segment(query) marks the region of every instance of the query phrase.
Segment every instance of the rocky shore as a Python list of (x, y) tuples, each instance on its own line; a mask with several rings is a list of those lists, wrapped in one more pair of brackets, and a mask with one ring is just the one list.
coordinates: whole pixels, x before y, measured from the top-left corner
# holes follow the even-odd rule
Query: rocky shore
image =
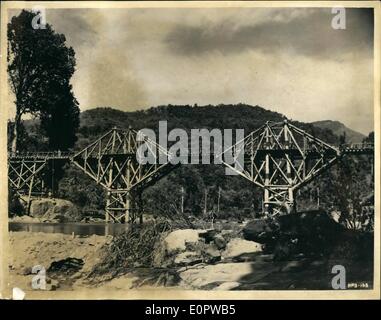
[[(339, 264), (346, 266), (348, 283), (367, 283), (372, 287), (372, 235), (362, 235), (342, 228), (322, 214), (314, 214), (313, 216), (303, 215), (286, 218), (294, 220), (290, 223), (284, 219), (278, 224), (268, 224), (257, 221), (236, 225), (234, 229), (219, 228), (209, 229), (177, 229), (164, 232), (154, 244), (150, 265), (145, 265), (137, 259), (126, 258), (126, 262), (122, 261), (122, 273), (106, 264), (106, 274), (93, 273), (97, 266), (107, 261), (110, 247), (116, 237), (106, 236), (79, 236), (54, 233), (10, 232), (11, 258), (9, 262), (10, 286), (20, 288), (26, 292), (33, 290), (30, 284), (34, 276), (32, 272), (33, 266), (40, 265), (45, 268), (47, 277), (47, 290), (117, 290), (172, 287), (176, 289), (201, 290), (274, 290), (331, 289), (332, 267)], [(131, 244), (126, 237), (126, 245)]]

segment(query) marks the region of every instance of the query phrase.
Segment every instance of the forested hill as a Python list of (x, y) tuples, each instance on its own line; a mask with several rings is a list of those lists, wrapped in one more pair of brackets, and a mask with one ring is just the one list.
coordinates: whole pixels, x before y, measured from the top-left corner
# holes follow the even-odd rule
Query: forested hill
[[(156, 129), (160, 120), (168, 120), (168, 130), (175, 128), (191, 129), (204, 128), (211, 129), (215, 128), (226, 129), (245, 129), (245, 135), (256, 129), (262, 125), (267, 121), (283, 121), (286, 117), (282, 114), (270, 111), (258, 106), (252, 106), (244, 104), (226, 105), (221, 105), (214, 106), (210, 105), (204, 106), (173, 105), (153, 107), (149, 109), (145, 110), (130, 112), (125, 112), (111, 108), (98, 108), (85, 111), (81, 113), (81, 126), (79, 131), (76, 149), (84, 147), (95, 138), (115, 126), (126, 130), (130, 126), (136, 129), (149, 128)], [(314, 125), (295, 121), (293, 121), (294, 124), (330, 143), (337, 144), (339, 139), (331, 130), (313, 126)]]
[(315, 126), (324, 129), (330, 129), (334, 134), (338, 136), (345, 135), (345, 138), (348, 143), (361, 143), (365, 137), (364, 135), (347, 127), (342, 123), (338, 121), (326, 120), (322, 121), (318, 121), (311, 123)]
[[(204, 128), (211, 129), (215, 128), (224, 129), (244, 129), (246, 135), (263, 125), (267, 121), (282, 121), (287, 118), (282, 114), (265, 109), (259, 106), (253, 106), (244, 104), (228, 105), (221, 104), (216, 106), (210, 105), (203, 106), (177, 105), (171, 105), (154, 107), (144, 110), (129, 112), (122, 111), (109, 107), (101, 107), (88, 110), (81, 113), (80, 118), (80, 127), (77, 134), (78, 140), (73, 148), (76, 150), (81, 150), (113, 127), (117, 127), (122, 129), (126, 129), (130, 126), (135, 129), (149, 128), (157, 130), (160, 120), (168, 120), (168, 131), (174, 128), (193, 129), (199, 129)], [(42, 134), (37, 120), (28, 120), (23, 122), (25, 129), (22, 143), (20, 143), (20, 150), (27, 151), (37, 151), (48, 150), (46, 139)], [(328, 127), (313, 123), (305, 123), (290, 119), (293, 124), (331, 144), (339, 145), (339, 133), (334, 126)]]

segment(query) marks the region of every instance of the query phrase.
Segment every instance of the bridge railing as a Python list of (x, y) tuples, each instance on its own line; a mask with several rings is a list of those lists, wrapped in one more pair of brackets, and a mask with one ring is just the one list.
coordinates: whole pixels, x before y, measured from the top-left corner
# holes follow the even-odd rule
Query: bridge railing
[(69, 158), (72, 154), (71, 152), (55, 151), (51, 151), (47, 152), (8, 152), (8, 158), (17, 158), (42, 159), (52, 159), (50, 158), (62, 159)]
[[(41, 159), (66, 159), (71, 157), (74, 153), (70, 152), (56, 151), (49, 151), (47, 152), (8, 152), (8, 158)], [(371, 150), (375, 147), (373, 143), (352, 143), (350, 144), (343, 144), (339, 146), (339, 150)], [(199, 153), (194, 155), (214, 155), (213, 144), (211, 144), (211, 149), (206, 149), (200, 148)], [(254, 150), (258, 147), (257, 145), (251, 146), (245, 145), (244, 150), (245, 153), (250, 154), (252, 148)], [(307, 152), (315, 151), (316, 148), (310, 146), (307, 148), (302, 149)], [(278, 146), (272, 146), (273, 151), (281, 148)], [(190, 148), (188, 155), (190, 156), (194, 154)], [(123, 154), (121, 151), (117, 153)]]
[(372, 143), (352, 143), (350, 144), (344, 144), (340, 146), (340, 149), (358, 150), (370, 149), (374, 149), (374, 144)]

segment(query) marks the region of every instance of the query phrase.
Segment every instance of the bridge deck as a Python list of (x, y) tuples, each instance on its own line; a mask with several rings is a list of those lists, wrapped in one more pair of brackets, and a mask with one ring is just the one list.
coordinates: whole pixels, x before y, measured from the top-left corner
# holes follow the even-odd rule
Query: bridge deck
[(29, 160), (69, 160), (73, 155), (73, 153), (63, 152), (58, 151), (54, 151), (52, 152), (24, 152), (8, 153), (8, 159), (15, 160), (24, 160), (22, 159)]
[[(15, 152), (17, 153), (9, 152), (8, 155), (8, 159), (13, 161), (22, 160), (61, 160), (71, 160), (76, 153), (72, 152), (51, 151), (49, 152)], [(342, 154), (374, 154), (374, 145), (367, 143), (355, 143), (357, 144), (344, 145), (337, 147)], [(269, 153), (275, 156), (282, 156), (286, 152), (293, 156), (301, 155), (298, 149), (282, 149), (278, 148), (276, 149), (263, 149), (257, 150), (257, 155)], [(213, 152), (200, 150), (199, 154), (188, 153), (187, 157), (207, 156), (214, 157), (215, 155)], [(123, 153), (120, 152), (116, 153), (102, 153), (101, 157), (114, 156), (131, 156), (136, 154), (134, 153)], [(320, 156), (319, 151), (312, 149), (303, 150), (308, 156), (312, 157), (315, 155)], [(335, 154), (334, 150), (328, 150), (328, 154)], [(251, 157), (246, 151), (245, 157)], [(90, 158), (98, 159), (98, 156), (93, 156)]]

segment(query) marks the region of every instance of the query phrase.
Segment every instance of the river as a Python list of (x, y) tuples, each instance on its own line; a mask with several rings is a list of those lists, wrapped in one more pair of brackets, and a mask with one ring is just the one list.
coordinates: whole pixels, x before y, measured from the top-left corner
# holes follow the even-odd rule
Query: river
[(128, 228), (128, 224), (108, 224), (100, 222), (98, 223), (42, 223), (20, 222), (9, 222), (9, 231), (17, 232), (20, 231), (34, 232), (55, 233), (71, 234), (84, 236), (87, 235), (110, 235), (114, 236), (122, 233)]

